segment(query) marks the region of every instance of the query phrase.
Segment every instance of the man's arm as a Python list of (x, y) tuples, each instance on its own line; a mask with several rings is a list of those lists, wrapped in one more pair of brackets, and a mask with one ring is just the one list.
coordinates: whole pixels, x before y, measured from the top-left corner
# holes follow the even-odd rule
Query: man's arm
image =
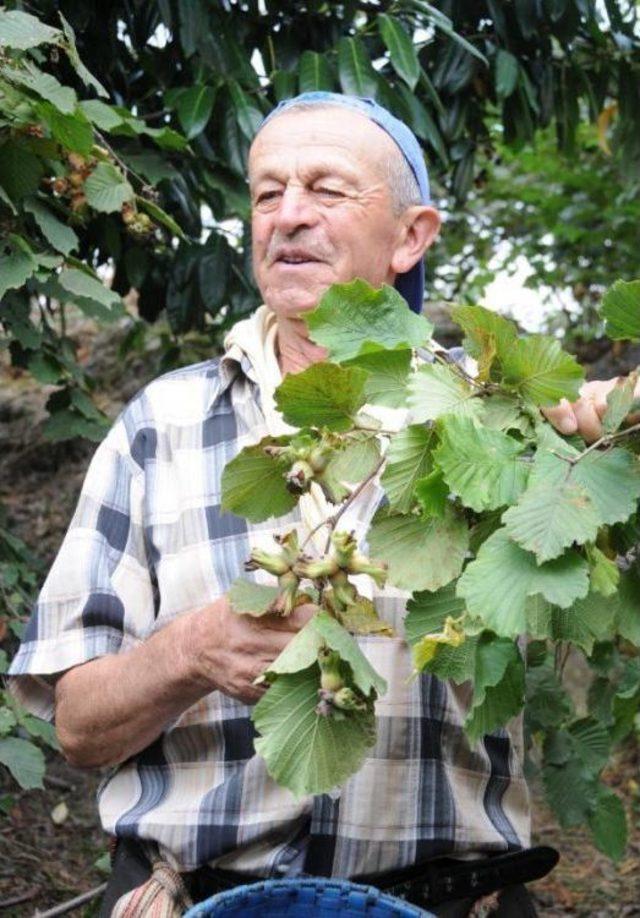
[(264, 690), (252, 685), (253, 681), (278, 655), (315, 610), (313, 606), (300, 606), (287, 618), (269, 615), (258, 619), (233, 613), (224, 597), (209, 605), (178, 617), (134, 649), (121, 654), (109, 654), (70, 669), (57, 680), (55, 692), (55, 718), (57, 734), (65, 757), (76, 767), (95, 767), (118, 764), (145, 748), (158, 737), (169, 723), (210, 692), (217, 689), (246, 703), (256, 702)]

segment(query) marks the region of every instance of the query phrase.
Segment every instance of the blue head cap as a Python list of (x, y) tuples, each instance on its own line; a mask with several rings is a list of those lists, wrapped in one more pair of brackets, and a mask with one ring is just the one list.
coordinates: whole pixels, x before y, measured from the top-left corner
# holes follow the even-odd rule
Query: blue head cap
[[(385, 108), (372, 99), (322, 91), (304, 92), (296, 97), (281, 101), (264, 120), (261, 126), (265, 125), (275, 116), (300, 103), (311, 104), (316, 103), (338, 105), (363, 114), (383, 129), (395, 142), (409, 165), (417, 181), (423, 204), (431, 204), (428, 174), (423, 153), (415, 136), (406, 124), (394, 116)], [(396, 276), (395, 287), (407, 301), (411, 309), (418, 314), (422, 311), (425, 287), (424, 263), (422, 258), (407, 272)]]

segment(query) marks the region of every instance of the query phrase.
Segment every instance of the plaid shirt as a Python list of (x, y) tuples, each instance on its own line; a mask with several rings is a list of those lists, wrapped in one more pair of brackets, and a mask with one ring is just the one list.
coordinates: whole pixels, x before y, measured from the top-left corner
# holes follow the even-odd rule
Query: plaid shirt
[[(188, 870), (205, 863), (264, 876), (294, 875), (303, 872), (347, 877), (393, 869), (443, 855), (467, 856), (525, 847), (529, 844), (529, 799), (523, 773), (520, 720), (471, 747), (462, 727), (471, 687), (444, 683), (426, 674), (411, 680), (411, 656), (403, 639), (369, 636), (358, 639), (369, 660), (388, 683), (388, 693), (377, 702), (378, 738), (360, 770), (337, 792), (298, 800), (274, 783), (253, 748), (251, 708), (215, 690), (182, 714), (150, 747), (113, 770), (99, 790), (99, 808), (104, 829), (113, 834), (155, 840), (173, 866)], [(11, 666), (13, 692), (38, 716), (53, 717), (52, 675), (106, 653), (127, 652), (177, 616), (221, 597), (242, 573), (250, 541), (271, 544), (271, 534), (300, 524), (299, 513), (253, 526), (235, 515), (220, 513), (220, 482), (223, 466), (245, 446), (256, 442), (267, 432), (251, 365), (226, 356), (167, 374), (148, 385), (127, 406), (93, 456), (70, 527), (41, 592), (21, 647)], [(375, 597), (380, 613), (401, 633), (407, 594), (389, 590)]]

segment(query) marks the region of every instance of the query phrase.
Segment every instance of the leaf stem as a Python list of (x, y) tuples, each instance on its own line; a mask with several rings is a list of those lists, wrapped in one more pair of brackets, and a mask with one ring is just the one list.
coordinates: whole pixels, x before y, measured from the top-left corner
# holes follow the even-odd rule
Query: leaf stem
[(604, 435), (596, 440), (577, 456), (573, 457), (565, 456), (561, 456), (572, 465), (574, 465), (586, 456), (601, 446), (607, 446), (616, 440), (621, 439), (634, 433), (640, 431), (640, 423), (637, 423), (622, 431), (618, 431), (613, 433)]
[(340, 519), (348, 508), (365, 488), (376, 476), (382, 467), (385, 461), (385, 457), (383, 455), (376, 464), (372, 471), (367, 475), (353, 491), (345, 501), (334, 516), (329, 520), (330, 530), (325, 547), (324, 554), (328, 552), (331, 542), (331, 536), (335, 530)]

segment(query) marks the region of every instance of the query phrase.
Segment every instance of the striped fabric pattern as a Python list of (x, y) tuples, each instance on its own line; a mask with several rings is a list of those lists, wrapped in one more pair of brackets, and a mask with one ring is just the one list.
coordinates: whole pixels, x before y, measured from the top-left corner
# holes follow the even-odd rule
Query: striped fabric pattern
[[(398, 638), (367, 636), (358, 641), (371, 662), (389, 684), (388, 694), (377, 703), (378, 738), (360, 771), (334, 793), (297, 800), (268, 776), (263, 761), (254, 754), (251, 708), (214, 691), (169, 725), (154, 744), (109, 774), (99, 790), (99, 809), (104, 829), (113, 834), (157, 841), (163, 858), (182, 871), (208, 864), (265, 877), (310, 874), (345, 877), (384, 871), (436, 857), (481, 855), (529, 846), (529, 798), (522, 770), (521, 721), (517, 720), (471, 747), (462, 729), (471, 687), (443, 683), (428, 675), (411, 680), (411, 655), (401, 635), (407, 594), (388, 590), (374, 597), (382, 615), (396, 627)], [(93, 456), (70, 527), (40, 594), (21, 647), (11, 666), (11, 689), (35, 715), (53, 717), (52, 675), (104, 654), (127, 651), (179, 615), (220, 598), (242, 571), (251, 546), (272, 547), (272, 535), (300, 525), (298, 514), (253, 525), (221, 510), (220, 477), (226, 462), (266, 433), (251, 366), (227, 356), (168, 373), (146, 386), (127, 406)]]

